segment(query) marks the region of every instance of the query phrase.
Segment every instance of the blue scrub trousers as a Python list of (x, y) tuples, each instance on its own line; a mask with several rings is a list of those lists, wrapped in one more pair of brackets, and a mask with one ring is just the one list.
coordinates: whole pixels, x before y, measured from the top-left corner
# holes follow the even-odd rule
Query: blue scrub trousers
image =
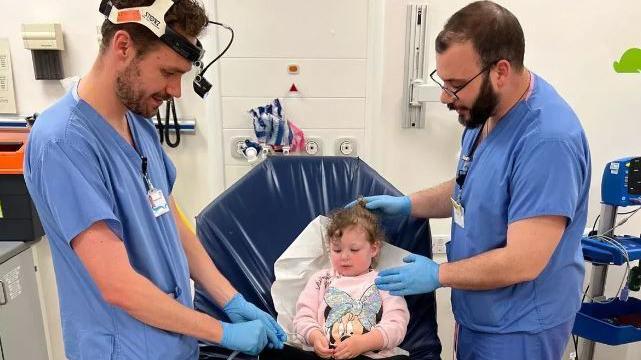
[(458, 324), (458, 335), (456, 352), (458, 360), (501, 360), (505, 359), (536, 360), (561, 360), (569, 340), (574, 321), (573, 319), (552, 328), (535, 334), (521, 332), (504, 334), (499, 334), (476, 332)]

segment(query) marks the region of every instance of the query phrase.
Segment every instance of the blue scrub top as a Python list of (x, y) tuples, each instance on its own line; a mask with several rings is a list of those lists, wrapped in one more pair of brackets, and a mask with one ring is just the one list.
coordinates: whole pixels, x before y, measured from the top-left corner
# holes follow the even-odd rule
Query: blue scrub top
[(124, 243), (131, 264), (136, 271), (184, 305), (193, 308), (187, 259), (180, 241), (172, 212), (167, 213), (156, 218), (152, 212), (142, 177), (141, 155), (148, 158), (148, 171), (153, 185), (169, 199), (176, 175), (175, 167), (160, 146), (154, 125), (147, 119), (129, 112), (127, 117), (133, 140), (140, 154), (130, 145), (87, 103), (79, 99), (75, 88), (40, 115), (30, 135), (25, 161), (25, 179), (50, 242), (58, 288), (66, 354), (69, 359), (198, 359), (197, 339), (157, 329), (140, 322), (121, 309), (105, 302), (91, 277), (69, 244), (74, 238), (97, 221), (104, 221)]
[[(521, 101), (504, 116), (485, 140), (479, 144), (471, 162), (463, 188), (456, 184), (453, 199), (459, 198), (465, 210), (463, 228), (453, 221), (447, 252), (449, 261), (458, 261), (506, 246), (508, 225), (516, 221), (539, 216), (554, 215), (566, 217), (568, 224), (562, 237), (548, 264), (536, 279), (502, 288), (484, 291), (471, 291), (452, 289), (452, 304), (455, 317), (460, 324), (472, 330), (491, 333), (538, 332), (554, 327), (573, 318), (580, 306), (584, 271), (583, 258), (580, 243), (587, 219), (588, 194), (591, 176), (590, 154), (586, 137), (577, 117), (571, 108), (549, 84), (540, 77), (532, 75), (533, 86), (529, 97)], [(468, 155), (480, 129), (464, 131), (461, 155)], [(463, 161), (459, 160), (457, 171), (463, 169)]]

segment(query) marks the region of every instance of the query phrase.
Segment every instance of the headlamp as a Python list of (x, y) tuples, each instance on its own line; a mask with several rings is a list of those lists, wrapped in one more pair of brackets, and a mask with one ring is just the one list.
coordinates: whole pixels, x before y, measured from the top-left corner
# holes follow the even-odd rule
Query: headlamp
[(199, 40), (194, 44), (186, 38), (175, 31), (164, 22), (165, 15), (174, 4), (181, 0), (156, 0), (152, 5), (141, 7), (118, 9), (112, 4), (110, 0), (102, 0), (99, 7), (99, 12), (102, 14), (113, 24), (136, 23), (143, 25), (155, 34), (163, 42), (181, 56), (189, 61), (195, 66), (200, 69), (193, 82), (194, 91), (202, 98), (204, 98), (212, 86), (203, 75), (206, 70), (227, 51), (233, 40), (234, 34), (233, 30), (229, 27), (220, 23), (209, 21), (211, 23), (222, 26), (231, 31), (231, 38), (229, 43), (222, 53), (220, 54), (204, 68), (202, 61), (204, 50)]

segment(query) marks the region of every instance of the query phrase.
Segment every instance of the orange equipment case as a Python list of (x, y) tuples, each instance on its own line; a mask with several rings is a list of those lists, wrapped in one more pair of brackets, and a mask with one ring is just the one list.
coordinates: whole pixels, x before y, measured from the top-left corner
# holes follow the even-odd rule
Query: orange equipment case
[(29, 241), (38, 239), (44, 233), (34, 205), (28, 192), (23, 175), (23, 166), (25, 150), (29, 133), (25, 131), (4, 130), (0, 132), (0, 241)]

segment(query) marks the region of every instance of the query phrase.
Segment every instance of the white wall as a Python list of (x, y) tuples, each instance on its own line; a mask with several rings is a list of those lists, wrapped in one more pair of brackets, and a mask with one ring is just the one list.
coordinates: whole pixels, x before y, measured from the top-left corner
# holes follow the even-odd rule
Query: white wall
[[(629, 155), (640, 155), (641, 149), (638, 142), (641, 75), (615, 74), (611, 66), (627, 48), (641, 47), (637, 20), (641, 14), (641, 2), (632, 0), (539, 1), (499, 0), (516, 14), (524, 28), (526, 39), (526, 65), (550, 82), (573, 107), (581, 119), (591, 146), (593, 165), (593, 179), (590, 203), (589, 224), (599, 212), (600, 179), (603, 166), (609, 160)], [(408, 0), (369, 0), (366, 55), (359, 53), (350, 56), (358, 59), (367, 58), (367, 85), (365, 91), (365, 117), (360, 128), (365, 139), (363, 157), (379, 172), (404, 192), (412, 192), (452, 177), (461, 129), (454, 114), (447, 112), (442, 105), (429, 108), (425, 129), (401, 129), (405, 5)], [(10, 38), (18, 112), (25, 114), (41, 110), (65, 92), (57, 82), (34, 80), (31, 55), (23, 48), (19, 33), (21, 22), (62, 22), (67, 47), (62, 58), (66, 75), (83, 74), (89, 70), (97, 50), (96, 37), (97, 1), (69, 0), (57, 1), (25, 0), (0, 13), (0, 37)], [(230, 128), (236, 128), (233, 118), (223, 117), (220, 86), (215, 86), (205, 103), (191, 94), (191, 84), (187, 78), (184, 83), (184, 97), (178, 105), (181, 115), (197, 118), (197, 135), (184, 137), (180, 148), (169, 151), (179, 170), (175, 194), (189, 217), (195, 215), (224, 188), (223, 129), (224, 121), (231, 121)], [(230, 53), (231, 57), (269, 57), (260, 51), (266, 46), (255, 31), (268, 31), (270, 27), (246, 22), (241, 16), (231, 19), (218, 18), (239, 29), (244, 35)], [(429, 50), (433, 50), (433, 40), (449, 16), (468, 1), (429, 1)], [(439, 328), (444, 347), (443, 358), (451, 358), (452, 319), (449, 306), (449, 291), (442, 289), (437, 291), (439, 306)], [(293, 49), (286, 40), (268, 46), (286, 58), (308, 57), (322, 59), (323, 53), (313, 53), (314, 46)], [(598, 345), (597, 358), (633, 359), (641, 348), (637, 345), (610, 347)], [(226, 43), (226, 32), (211, 31), (207, 39), (207, 57), (216, 53), (216, 45)], [(620, 269), (611, 269), (606, 294), (613, 294), (621, 275)], [(621, 231), (634, 234), (641, 232), (641, 215), (637, 215)], [(297, 2), (309, 15), (323, 9), (323, 2)], [(448, 221), (432, 221), (433, 234), (448, 234)], [(219, 74), (225, 80), (225, 72), (214, 66), (207, 74), (216, 85)], [(349, 126), (344, 121), (327, 125), (328, 137), (335, 136), (334, 130)], [(273, 0), (272, 5), (273, 19), (287, 13), (277, 6), (286, 2)], [(211, 16), (217, 13), (215, 0), (209, 0), (206, 4)], [(308, 42), (331, 39), (324, 32)], [(257, 53), (239, 54), (232, 51), (255, 48)], [(334, 41), (337, 51), (347, 51), (344, 43)], [(237, 2), (228, 2), (228, 13), (232, 15)], [(317, 28), (326, 31), (328, 27), (317, 24), (305, 30)], [(428, 56), (433, 68), (433, 52)], [(214, 33), (222, 34), (218, 40)]]
[[(311, 1), (304, 7), (298, 0), (283, 0), (266, 2), (259, 0), (217, 0), (218, 21), (234, 25), (237, 39), (221, 63), (221, 85), (225, 182), (226, 188), (252, 168), (246, 161), (232, 158), (237, 137), (255, 138), (248, 109), (269, 104), (275, 98), (279, 98), (283, 106), (285, 117), (302, 129), (306, 137), (320, 137), (322, 155), (335, 155), (335, 142), (340, 137), (353, 137), (356, 141), (359, 155), (365, 155), (365, 134), (366, 96), (368, 84), (368, 0), (354, 0), (347, 2), (340, 0)], [(289, 64), (297, 64), (300, 71), (294, 75), (287, 72)], [(296, 84), (299, 93), (289, 94), (291, 84)]]

